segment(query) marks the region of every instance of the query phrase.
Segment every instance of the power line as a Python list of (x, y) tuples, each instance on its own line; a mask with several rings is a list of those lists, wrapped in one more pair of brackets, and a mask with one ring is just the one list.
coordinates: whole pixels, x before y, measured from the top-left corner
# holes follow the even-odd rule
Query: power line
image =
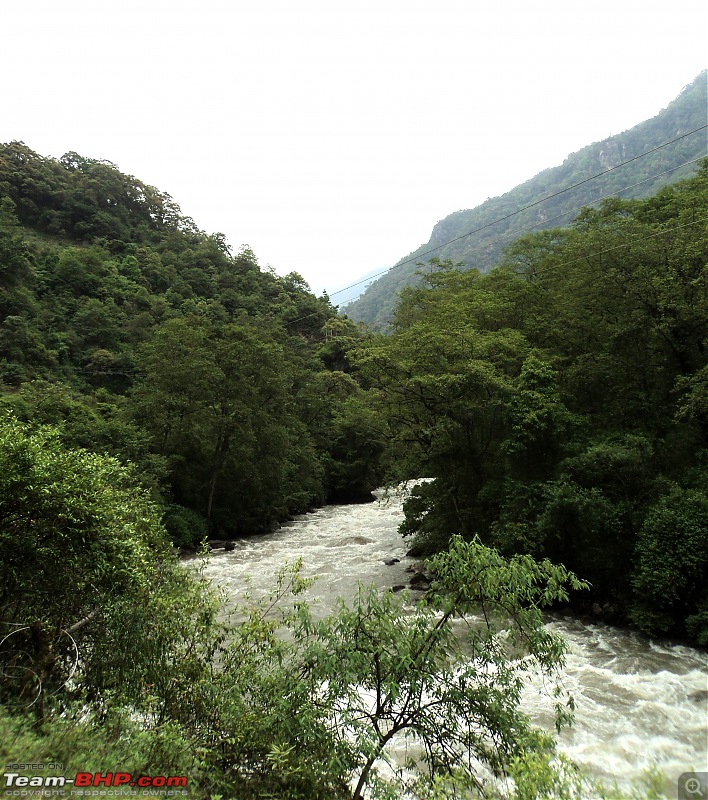
[[(708, 128), (707, 124), (686, 133), (605, 170), (516, 210), (505, 216), (501, 217), (475, 229), (445, 242), (429, 250), (417, 255), (332, 293), (329, 297), (349, 290), (361, 284), (375, 279), (393, 270), (422, 258), (446, 246), (513, 217), (544, 202), (611, 172), (704, 129)], [(307, 318), (308, 315), (287, 324), (293, 324)], [(666, 173), (659, 173), (656, 177)], [(624, 187), (623, 191), (630, 187)]]
[(555, 269), (582, 261), (627, 247), (631, 246), (632, 243), (651, 239), (708, 221), (708, 215), (688, 223), (659, 231), (652, 234), (641, 236), (629, 236), (627, 241), (623, 242), (622, 244), (584, 255), (575, 259), (561, 262), (553, 267)]
[[(630, 247), (634, 243), (655, 238), (708, 221), (708, 216), (677, 226), (642, 236), (636, 235), (628, 237), (628, 240), (619, 245), (590, 253), (571, 260), (559, 262), (551, 267), (555, 271), (562, 267), (577, 263), (581, 261), (587, 261), (594, 257), (603, 255), (621, 249)], [(452, 331), (456, 334), (458, 332)]]
[[(635, 243), (655, 238), (708, 221), (708, 216), (705, 216), (691, 222), (676, 226), (672, 228), (664, 229), (651, 234), (640, 236), (631, 236), (621, 244), (612, 247), (597, 251), (554, 265), (553, 269), (556, 269), (583, 261), (628, 247)], [(84, 373), (90, 373), (97, 377), (108, 375), (121, 375), (125, 377), (132, 375), (136, 375), (145, 374), (144, 370), (136, 369), (132, 370), (116, 371), (94, 372), (90, 370), (83, 369), (78, 371)], [(317, 312), (312, 313), (286, 324), (292, 324), (315, 315)]]
[(680, 225), (643, 236), (638, 235), (630, 236), (621, 244), (598, 251), (586, 254), (577, 258), (566, 261), (553, 265), (554, 270), (583, 261), (588, 261), (592, 258), (625, 248), (631, 247), (633, 243), (647, 240), (655, 238), (708, 221), (708, 216), (705, 216), (691, 222)]
[(543, 220), (525, 228), (522, 228), (486, 242), (489, 245), (497, 244), (507, 239), (513, 239), (531, 231), (540, 226), (561, 218), (570, 214), (583, 208), (589, 207), (604, 200), (612, 198), (618, 198), (621, 193), (681, 168), (690, 164), (698, 162), (703, 160), (706, 156), (702, 156), (683, 163), (630, 185), (623, 187), (615, 192), (610, 194), (595, 198), (580, 206), (575, 207), (562, 212), (553, 217)]

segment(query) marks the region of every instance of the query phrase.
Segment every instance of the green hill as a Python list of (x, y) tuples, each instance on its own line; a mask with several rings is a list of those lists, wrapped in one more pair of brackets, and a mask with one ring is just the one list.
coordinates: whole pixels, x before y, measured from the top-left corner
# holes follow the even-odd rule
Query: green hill
[[(656, 116), (620, 134), (590, 145), (567, 157), (562, 165), (547, 169), (503, 195), (486, 201), (473, 209), (457, 211), (436, 224), (428, 241), (401, 260), (392, 269), (370, 285), (359, 299), (347, 306), (346, 313), (351, 319), (385, 327), (392, 317), (400, 290), (417, 282), (418, 262), (428, 262), (431, 257), (463, 263), (462, 269), (476, 268), (485, 273), (496, 264), (505, 245), (527, 232), (570, 224), (581, 207), (591, 205), (609, 194), (632, 198), (651, 196), (662, 186), (691, 174), (697, 168), (696, 160), (707, 154), (705, 128), (624, 166), (611, 168), (706, 125), (708, 73), (704, 71)], [(555, 197), (549, 197), (604, 170), (606, 174)], [(515, 213), (532, 204), (537, 204), (527, 210)]]
[(0, 407), (27, 422), (60, 426), (65, 445), (106, 453), (133, 464), (139, 478), (161, 501), (174, 542), (187, 545), (208, 533), (219, 536), (262, 531), (325, 500), (365, 497), (380, 479), (367, 473), (375, 456), (357, 405), (361, 390), (348, 372), (344, 351), (358, 334), (354, 324), (338, 318), (328, 299), (315, 297), (299, 274), (280, 277), (260, 269), (256, 257), (247, 247), (234, 255), (222, 235), (203, 233), (167, 194), (119, 171), (112, 163), (70, 153), (59, 159), (43, 157), (19, 141), (0, 146)]

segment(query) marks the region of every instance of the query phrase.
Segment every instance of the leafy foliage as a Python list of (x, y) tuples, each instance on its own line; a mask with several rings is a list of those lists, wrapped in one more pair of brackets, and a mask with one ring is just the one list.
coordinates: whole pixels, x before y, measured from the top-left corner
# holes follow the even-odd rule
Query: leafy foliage
[(233, 255), (221, 234), (206, 235), (185, 217), (170, 196), (118, 171), (114, 165), (70, 153), (58, 160), (40, 157), (20, 142), (0, 146), (0, 403), (24, 420), (61, 426), (64, 442), (135, 462), (144, 483), (171, 508), (170, 529), (181, 546), (194, 546), (204, 534), (204, 519), (211, 535), (259, 532), (332, 497), (366, 498), (379, 481), (375, 450), (366, 449), (356, 428), (363, 417), (362, 390), (352, 377), (345, 392), (330, 394), (324, 407), (314, 388), (351, 371), (346, 354), (362, 334), (350, 321), (338, 318), (327, 297), (315, 298), (299, 274), (280, 277), (262, 269), (248, 246)]
[[(529, 669), (557, 677), (566, 648), (561, 639), (543, 629), (540, 609), (558, 599), (567, 599), (566, 587), (581, 589), (584, 585), (562, 568), (521, 558), (508, 562), (480, 543), (454, 539), (448, 551), (431, 560), (430, 565), (438, 577), (433, 593), (410, 614), (393, 595), (362, 587), (351, 607), (341, 600), (337, 613), (317, 624), (306, 617), (300, 636), (307, 635), (304, 659), (311, 669), (312, 691), (322, 706), (334, 709), (337, 719), (336, 732), (343, 742), (353, 742), (359, 757), (359, 777), (353, 795), (359, 800), (379, 760), (388, 758), (386, 746), (397, 737), (411, 738), (422, 750), (418, 767), (425, 765), (431, 782), (440, 774), (464, 773), (466, 786), (482, 787), (482, 765), (501, 775), (518, 754), (539, 747), (543, 739), (520, 710), (520, 694)], [(456, 631), (455, 620), (473, 614), (478, 616), (464, 640)], [(556, 721), (559, 727), (571, 720), (568, 709), (558, 704)], [(526, 655), (525, 659), (510, 656), (511, 645)]]
[[(0, 147), (0, 752), (8, 763), (47, 753), (82, 770), (184, 773), (194, 797), (293, 798), (390, 798), (405, 787), (414, 797), (495, 796), (486, 772), (514, 777), (517, 798), (543, 796), (550, 786), (573, 796), (585, 785), (551, 763), (552, 741), (533, 728), (520, 709), (521, 688), (532, 669), (554, 679), (563, 665), (564, 643), (542, 627), (541, 610), (586, 587), (574, 571), (593, 580), (591, 601), (611, 599), (645, 629), (708, 639), (705, 373), (706, 369), (706, 165), (699, 176), (644, 201), (613, 201), (582, 213), (571, 230), (538, 233), (511, 246), (501, 268), (485, 276), (437, 261), (422, 286), (405, 291), (391, 338), (366, 335), (293, 274), (282, 278), (261, 270), (247, 246), (234, 256), (221, 235), (201, 233), (168, 196), (103, 162), (68, 154), (57, 162), (14, 142)], [(405, 530), (431, 559), (436, 581), (426, 600), (412, 611), (392, 594), (365, 589), (322, 621), (310, 615), (297, 563), (281, 572), (270, 597), (228, 611), (194, 564), (188, 569), (176, 562), (170, 542), (193, 547), (209, 533), (254, 533), (327, 498), (363, 499), (380, 480), (383, 461), (393, 478), (428, 475), (406, 508)], [(403, 736), (417, 747), (415, 779), (384, 771), (393, 739)], [(556, 725), (569, 723), (573, 701), (557, 692)]]
[[(299, 576), (300, 563), (282, 570), (270, 596), (225, 613), (220, 599), (194, 569), (180, 568), (169, 551), (157, 510), (113, 458), (65, 448), (53, 430), (33, 431), (9, 418), (3, 424), (3, 587), (0, 609), (0, 689), (7, 708), (0, 715), (6, 761), (28, 759), (18, 749), (57, 747), (52, 756), (79, 770), (115, 770), (109, 759), (121, 758), (121, 769), (186, 775), (195, 797), (362, 798), (366, 786), (377, 786), (380, 798), (403, 783), (376, 773), (377, 763), (387, 760), (386, 745), (397, 735), (412, 736), (422, 747), (420, 787), (454, 770), (470, 789), (481, 790), (486, 780), (483, 766), (503, 775), (519, 757), (547, 748), (549, 739), (533, 729), (519, 707), (524, 678), (535, 669), (556, 678), (566, 649), (562, 640), (542, 627), (541, 609), (583, 585), (563, 568), (521, 557), (508, 561), (479, 543), (455, 539), (448, 552), (432, 560), (438, 579), (430, 599), (411, 614), (393, 594), (363, 587), (351, 606), (343, 603), (329, 616), (316, 622), (300, 596), (310, 583)], [(455, 620), (482, 609), (465, 642), (456, 636)], [(558, 693), (558, 726), (571, 719)], [(33, 708), (40, 723), (34, 731), (25, 719)]]
[(0, 427), (0, 618), (7, 655), (4, 676), (10, 678), (10, 691), (42, 700), (51, 687), (56, 673), (64, 674), (64, 667), (74, 655), (72, 633), (93, 619), (108, 600), (126, 595), (132, 598), (147, 591), (154, 578), (156, 554), (166, 547), (157, 509), (144, 490), (136, 489), (129, 471), (112, 458), (64, 448), (52, 429), (33, 433), (10, 417)]
[(708, 348), (708, 259), (705, 209), (708, 205), (708, 163), (695, 177), (665, 189), (645, 201), (611, 201), (582, 212), (571, 229), (536, 233), (511, 245), (500, 267), (486, 275), (456, 271), (453, 264), (437, 262), (422, 286), (404, 291), (391, 336), (373, 336), (356, 347), (355, 361), (371, 388), (369, 396), (386, 418), (391, 435), (387, 459), (399, 463), (392, 479), (424, 475), (435, 480), (419, 485), (407, 506), (403, 534), (413, 534), (413, 552), (428, 553), (446, 547), (451, 534), (475, 535), (506, 554), (529, 553), (564, 564), (593, 583), (588, 603), (606, 605), (617, 620), (630, 617), (648, 631), (705, 639), (705, 522), (702, 508), (707, 440), (703, 399)]

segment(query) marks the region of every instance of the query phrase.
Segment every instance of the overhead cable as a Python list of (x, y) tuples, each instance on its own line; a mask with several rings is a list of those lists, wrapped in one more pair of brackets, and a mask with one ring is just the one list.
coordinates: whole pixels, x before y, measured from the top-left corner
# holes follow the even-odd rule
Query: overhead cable
[[(531, 203), (464, 234), (442, 243), (431, 249), (400, 262), (393, 266), (332, 293), (329, 297), (345, 292), (363, 283), (373, 280), (398, 268), (431, 254), (444, 247), (509, 219), (527, 210), (609, 173), (678, 141), (707, 128), (708, 124), (702, 126), (677, 137), (605, 170)], [(666, 171), (667, 172), (680, 168), (683, 164)], [(660, 173), (652, 178), (658, 177), (666, 173)], [(294, 320), (291, 324), (301, 320)], [(630, 187), (624, 187), (623, 191)]]

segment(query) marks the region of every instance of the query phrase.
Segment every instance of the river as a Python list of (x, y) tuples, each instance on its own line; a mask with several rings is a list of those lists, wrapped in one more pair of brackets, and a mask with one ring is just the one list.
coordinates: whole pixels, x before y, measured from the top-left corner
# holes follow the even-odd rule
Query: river
[[(689, 770), (708, 771), (708, 655), (690, 647), (651, 641), (634, 633), (572, 617), (549, 615), (547, 625), (567, 639), (570, 645), (564, 682), (576, 701), (575, 724), (560, 735), (560, 749), (593, 774), (623, 783), (637, 779), (648, 767), (657, 766), (667, 777), (667, 791), (681, 775)], [(233, 552), (214, 550), (204, 573), (237, 601), (250, 586), (253, 595), (265, 594), (273, 586), (274, 576), (285, 561), (302, 557), (304, 575), (319, 577), (311, 593), (318, 613), (327, 614), (338, 596), (352, 598), (359, 581), (385, 589), (408, 584), (411, 574), (409, 570), (417, 561), (406, 556), (407, 545), (396, 530), (402, 519), (402, 495), (380, 493), (378, 502), (362, 505), (328, 506), (298, 518), (272, 534), (236, 540)], [(549, 725), (549, 705), (537, 688), (530, 684), (524, 701), (527, 712), (541, 726)]]

